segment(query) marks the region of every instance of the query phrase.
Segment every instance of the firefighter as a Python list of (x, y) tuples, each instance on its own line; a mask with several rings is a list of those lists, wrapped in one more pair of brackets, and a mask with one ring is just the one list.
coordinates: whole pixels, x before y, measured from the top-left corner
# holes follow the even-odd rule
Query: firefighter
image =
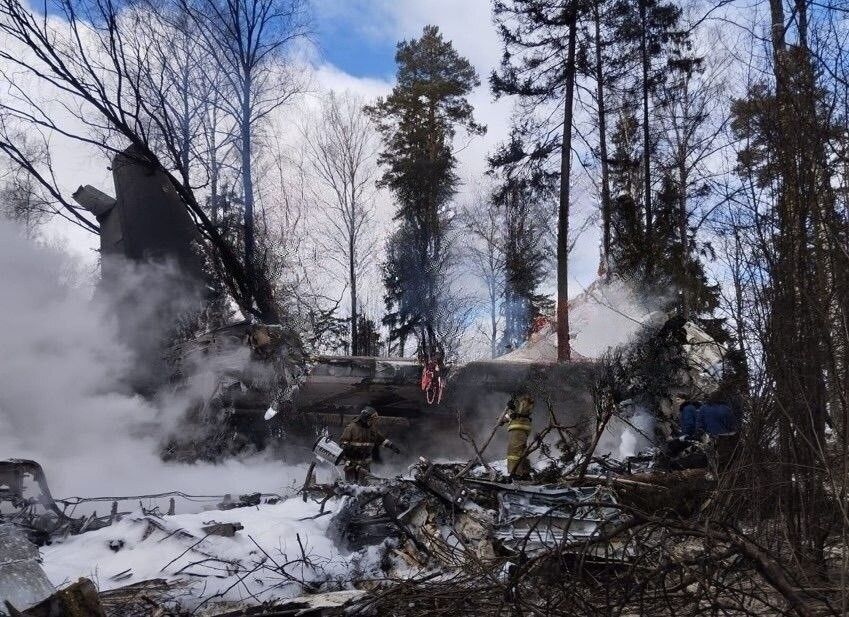
[(342, 434), (340, 441), (345, 458), (344, 468), (346, 481), (364, 484), (370, 471), (370, 466), (377, 449), (383, 446), (397, 454), (401, 452), (397, 446), (383, 436), (376, 428), (379, 418), (378, 413), (373, 407), (367, 406), (362, 410), (357, 418), (346, 426)]
[(507, 424), (509, 438), (507, 456), (507, 468), (511, 478), (520, 480), (527, 479), (530, 474), (530, 465), (526, 455), (527, 443), (531, 429), (531, 416), (533, 411), (534, 399), (527, 391), (523, 391), (512, 397), (508, 404), (500, 425)]

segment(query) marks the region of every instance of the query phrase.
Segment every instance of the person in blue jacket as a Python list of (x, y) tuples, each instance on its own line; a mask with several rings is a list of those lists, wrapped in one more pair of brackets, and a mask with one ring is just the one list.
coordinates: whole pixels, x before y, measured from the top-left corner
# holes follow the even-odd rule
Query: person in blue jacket
[(702, 404), (698, 401), (687, 400), (679, 396), (680, 432), (682, 436), (688, 439), (694, 439), (698, 437), (698, 418), (700, 409)]
[(714, 394), (699, 409), (696, 420), (696, 430), (697, 434), (704, 433), (710, 436), (714, 436), (735, 433), (737, 429), (735, 416), (731, 407), (719, 394)]

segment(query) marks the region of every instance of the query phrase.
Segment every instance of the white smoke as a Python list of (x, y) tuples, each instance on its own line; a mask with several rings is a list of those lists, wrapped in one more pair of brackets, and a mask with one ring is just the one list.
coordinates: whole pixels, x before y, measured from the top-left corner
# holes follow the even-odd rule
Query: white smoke
[[(599, 279), (570, 301), (569, 306), (570, 334), (572, 338), (571, 346), (576, 355), (588, 359), (598, 359), (608, 350), (628, 343), (642, 327), (653, 319), (653, 306), (649, 306), (638, 298), (629, 285), (616, 277), (607, 282)], [(554, 362), (557, 358), (557, 333), (553, 323), (549, 323), (539, 332), (535, 333), (525, 345), (501, 357), (501, 360), (515, 361)]]
[[(303, 478), (303, 471), (261, 458), (215, 465), (180, 465), (163, 463), (157, 453), (163, 426), (172, 427), (184, 401), (168, 396), (155, 405), (128, 390), (134, 357), (121, 342), (115, 316), (110, 314), (108, 304), (75, 278), (72, 258), (61, 250), (25, 240), (10, 223), (0, 221), (0, 314), (5, 318), (0, 327), (0, 458), (32, 458), (42, 464), (54, 495), (125, 495), (180, 490), (191, 493), (220, 494), (227, 492), (236, 494), (257, 491), (277, 492)], [(150, 289), (152, 298), (162, 295)]]
[(600, 437), (594, 455), (599, 456), (609, 455), (612, 459), (623, 460), (644, 451), (653, 445), (653, 440), (655, 420), (649, 410), (644, 407), (636, 405), (625, 413), (611, 417)]
[(605, 283), (600, 279), (591, 285), (570, 303), (570, 329), (575, 338), (572, 345), (575, 351), (587, 358), (597, 359), (610, 349), (627, 344), (640, 329), (650, 320), (657, 303), (652, 306), (640, 299), (630, 286), (620, 279), (614, 278)]

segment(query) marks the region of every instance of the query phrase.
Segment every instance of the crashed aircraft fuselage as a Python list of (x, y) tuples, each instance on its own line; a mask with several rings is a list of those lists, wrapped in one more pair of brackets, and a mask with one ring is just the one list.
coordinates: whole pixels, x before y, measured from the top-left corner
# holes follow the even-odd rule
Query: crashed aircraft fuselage
[(342, 427), (367, 404), (375, 407), (388, 422), (409, 425), (426, 419), (435, 423), (442, 421), (455, 425), (458, 411), (470, 413), (487, 411), (494, 417), (516, 390), (528, 386), (542, 405), (550, 401), (555, 410), (571, 415), (591, 410), (591, 398), (588, 387), (591, 365), (587, 363), (562, 364), (546, 363), (508, 362), (495, 360), (477, 361), (446, 368), (446, 392), (439, 403), (430, 404), (421, 386), (422, 365), (413, 359), (407, 359), (337, 356), (321, 356), (316, 358), (298, 390), (295, 401), (299, 410), (321, 415), (329, 427)]

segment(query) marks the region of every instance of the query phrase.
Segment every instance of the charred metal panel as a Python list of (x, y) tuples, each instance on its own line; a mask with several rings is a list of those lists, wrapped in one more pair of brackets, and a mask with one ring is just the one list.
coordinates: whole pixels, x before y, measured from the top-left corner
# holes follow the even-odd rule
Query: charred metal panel
[[(79, 187), (72, 196), (77, 202), (95, 215), (100, 225), (100, 248), (103, 256), (118, 255), (134, 261), (174, 261), (184, 275), (199, 282), (204, 278), (202, 261), (197, 251), (199, 238), (193, 222), (175, 189), (162, 169), (144, 160), (133, 145), (114, 157), (112, 168), (116, 199), (89, 185)], [(117, 270), (113, 273), (104, 273), (106, 277), (120, 275)]]
[(7, 602), (19, 610), (27, 609), (53, 594), (54, 589), (39, 563), (39, 553), (37, 547), (28, 540), (24, 529), (11, 524), (1, 524), (0, 529), (0, 606)]
[(422, 366), (414, 360), (374, 358), (321, 356), (316, 359), (298, 393), (297, 404), (303, 410), (324, 413), (354, 413), (366, 405), (374, 406), (383, 415), (395, 415), (409, 418), (444, 415), (454, 417), (457, 409), (472, 409), (482, 404), (487, 397), (493, 399), (486, 406), (503, 407), (511, 394), (521, 387), (529, 387), (542, 409), (548, 400), (553, 401), (554, 411), (565, 418), (579, 416), (591, 410), (592, 402), (590, 392), (592, 365), (587, 363), (568, 364), (485, 361), (474, 362), (447, 368), (447, 392), (440, 405), (428, 405), (420, 386)]
[(622, 516), (612, 492), (605, 487), (556, 487), (532, 486), (514, 487), (504, 486), (499, 493), (499, 515), (495, 537), (514, 547), (529, 550), (552, 549), (565, 542), (569, 544), (583, 544), (599, 539), (612, 523), (622, 521)]
[(89, 185), (79, 187), (72, 195), (73, 199), (91, 212), (102, 222), (102, 220), (116, 204), (116, 199)]
[(202, 262), (196, 252), (198, 236), (194, 224), (188, 214), (185, 206), (165, 173), (159, 168), (148, 163), (141, 158), (136, 148), (132, 146), (116, 156), (113, 162), (113, 176), (117, 198), (116, 209), (120, 218), (123, 254), (130, 259), (140, 261), (174, 259), (184, 274), (200, 280), (203, 276)]

